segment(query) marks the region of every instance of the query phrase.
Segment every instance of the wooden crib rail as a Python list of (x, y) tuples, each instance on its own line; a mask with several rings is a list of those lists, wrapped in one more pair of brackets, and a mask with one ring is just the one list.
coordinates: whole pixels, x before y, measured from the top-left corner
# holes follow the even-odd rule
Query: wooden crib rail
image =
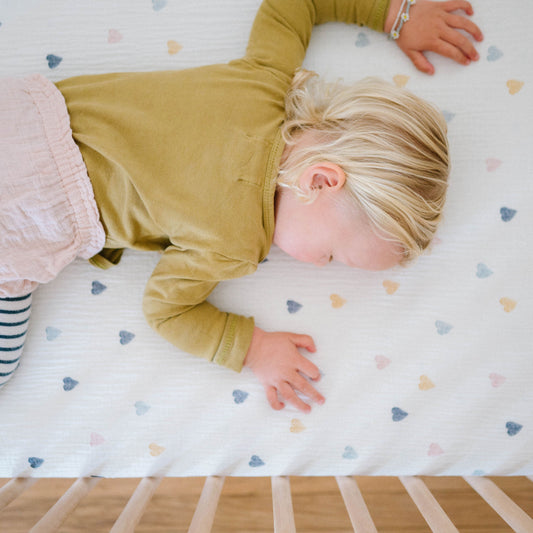
[[(498, 514), (516, 533), (533, 533), (533, 519), (523, 510), (490, 479), (482, 477), (464, 477), (464, 479)], [(440, 533), (455, 533), (459, 531), (447, 515), (422, 479), (418, 477), (399, 477), (400, 481), (432, 531)], [(100, 481), (100, 477), (79, 478), (59, 499), (45, 515), (30, 529), (30, 533), (50, 533), (58, 531), (61, 525), (90, 491)], [(129, 533), (134, 531), (162, 479), (152, 477), (142, 479), (112, 527), (109, 533)], [(345, 504), (348, 515), (355, 533), (378, 533), (377, 529), (354, 477), (339, 476), (335, 478)], [(187, 533), (209, 533), (212, 529), (225, 478), (213, 476), (206, 480), (189, 528)], [(288, 477), (271, 477), (274, 533), (297, 533), (292, 503), (290, 481)], [(30, 487), (37, 480), (30, 478), (14, 478), (0, 488), (0, 512)], [(2, 524), (2, 517), (0, 513), (0, 531), (4, 531)], [(399, 526), (397, 530), (407, 531)], [(533, 482), (533, 477), (527, 478)]]

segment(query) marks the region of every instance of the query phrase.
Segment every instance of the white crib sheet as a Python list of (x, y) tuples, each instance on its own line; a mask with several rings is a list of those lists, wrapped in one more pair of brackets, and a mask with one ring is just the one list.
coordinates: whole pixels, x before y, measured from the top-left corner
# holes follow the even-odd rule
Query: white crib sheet
[[(261, 386), (246, 368), (240, 375), (179, 352), (146, 326), (141, 309), (143, 287), (158, 259), (157, 254), (128, 252), (119, 266), (105, 273), (80, 260), (68, 267), (58, 279), (35, 292), (31, 330), (17, 375), (0, 392), (0, 476), (68, 477), (86, 475), (113, 477), (229, 475), (489, 475), (533, 475), (533, 283), (530, 266), (533, 261), (533, 56), (529, 33), (533, 3), (523, 0), (505, 6), (495, 0), (473, 2), (485, 39), (478, 47), (481, 61), (466, 68), (429, 53), (437, 69), (434, 78), (419, 73), (387, 37), (364, 28), (331, 23), (315, 29), (305, 65), (332, 79), (343, 77), (348, 82), (372, 74), (400, 83), (437, 104), (448, 117), (453, 166), (445, 218), (433, 250), (410, 268), (377, 273), (359, 271), (333, 264), (323, 269), (298, 264), (275, 248), (255, 275), (220, 285), (210, 300), (225, 309), (255, 316), (259, 327), (308, 333), (314, 337), (319, 351), (310, 357), (324, 373), (319, 388), (328, 401), (305, 416), (290, 406), (277, 413), (268, 406)], [(91, 1), (28, 0), (0, 3), (0, 73), (17, 76), (39, 71), (54, 81), (77, 74), (133, 70), (178, 69), (241, 57), (260, 0), (195, 0)]]

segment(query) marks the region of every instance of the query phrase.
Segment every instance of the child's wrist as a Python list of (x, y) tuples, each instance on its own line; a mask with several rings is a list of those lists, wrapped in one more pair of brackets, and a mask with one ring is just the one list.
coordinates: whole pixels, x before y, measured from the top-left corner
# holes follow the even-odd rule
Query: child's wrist
[(251, 342), (244, 360), (243, 362), (243, 366), (250, 366), (251, 360), (253, 356), (253, 353), (261, 342), (261, 340), (265, 333), (264, 330), (254, 326), (254, 329)]
[(390, 0), (389, 9), (385, 20), (384, 29), (384, 33), (390, 34), (394, 23), (402, 4), (402, 0)]

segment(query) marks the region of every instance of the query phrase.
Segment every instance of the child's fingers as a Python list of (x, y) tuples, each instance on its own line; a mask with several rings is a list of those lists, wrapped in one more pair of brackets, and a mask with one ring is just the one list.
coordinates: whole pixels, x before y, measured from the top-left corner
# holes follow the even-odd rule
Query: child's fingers
[(298, 354), (299, 356), (297, 363), (297, 370), (307, 376), (314, 381), (318, 381), (320, 378), (320, 371), (318, 367), (308, 359), (300, 354)]
[(311, 352), (316, 352), (316, 347), (313, 340), (310, 336), (306, 335), (296, 334), (291, 334), (290, 339), (296, 346), (304, 348)]
[(479, 59), (479, 55), (476, 50), (472, 42), (465, 36), (455, 30), (448, 28), (442, 35), (441, 33), (441, 38), (461, 51), (463, 55), (467, 58), (471, 60), (475, 60)]
[(272, 408), (276, 410), (281, 410), (284, 406), (284, 404), (279, 400), (278, 396), (277, 391), (274, 387), (270, 386), (271, 387), (265, 387), (267, 398)]
[(297, 376), (293, 381), (292, 385), (298, 390), (317, 403), (322, 404), (325, 402), (325, 398), (306, 380), (302, 376)]
[(430, 75), (433, 75), (435, 71), (434, 67), (420, 51), (411, 50), (406, 53), (411, 60), (416, 68), (422, 72), (426, 73)]
[(283, 397), (293, 405), (300, 410), (308, 414), (311, 410), (311, 407), (298, 397), (291, 385), (285, 382), (280, 385), (278, 390)]
[(463, 0), (448, 0), (450, 1), (442, 2), (440, 5), (445, 11), (450, 12), (458, 10), (462, 10), (463, 11), (470, 16), (474, 14), (473, 8), (469, 1)]
[(479, 27), (474, 23), (470, 20), (462, 16), (456, 15), (448, 15), (446, 21), (449, 26), (457, 30), (463, 30), (471, 35), (478, 41), (483, 41), (483, 35)]
[(445, 57), (447, 57), (461, 64), (466, 65), (470, 64), (471, 60), (458, 48), (454, 45), (444, 40), (440, 39), (432, 48), (431, 50)]

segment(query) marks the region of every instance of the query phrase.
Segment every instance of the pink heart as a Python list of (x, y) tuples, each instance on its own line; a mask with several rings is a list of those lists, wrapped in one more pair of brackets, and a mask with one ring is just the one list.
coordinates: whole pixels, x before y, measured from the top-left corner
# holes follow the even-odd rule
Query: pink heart
[(440, 446), (436, 443), (431, 443), (428, 450), (428, 456), (435, 456), (442, 455), (444, 452)]
[(498, 374), (496, 373), (491, 373), (490, 375), (489, 373), (489, 378), (491, 381), (492, 386), (496, 388), (501, 386), (506, 381), (506, 377)]
[(491, 172), (497, 169), (502, 163), (502, 161), (498, 159), (494, 158), (490, 158), (486, 159), (486, 167), (488, 172)]
[(114, 29), (110, 29), (108, 33), (108, 43), (116, 43), (121, 41), (123, 37), (119, 30)]
[(381, 370), (385, 368), (391, 363), (390, 359), (382, 355), (376, 355), (375, 358), (376, 365), (379, 370)]
[(93, 446), (97, 446), (102, 444), (106, 441), (105, 440), (103, 436), (97, 433), (93, 432), (94, 433), (91, 433), (90, 445)]

